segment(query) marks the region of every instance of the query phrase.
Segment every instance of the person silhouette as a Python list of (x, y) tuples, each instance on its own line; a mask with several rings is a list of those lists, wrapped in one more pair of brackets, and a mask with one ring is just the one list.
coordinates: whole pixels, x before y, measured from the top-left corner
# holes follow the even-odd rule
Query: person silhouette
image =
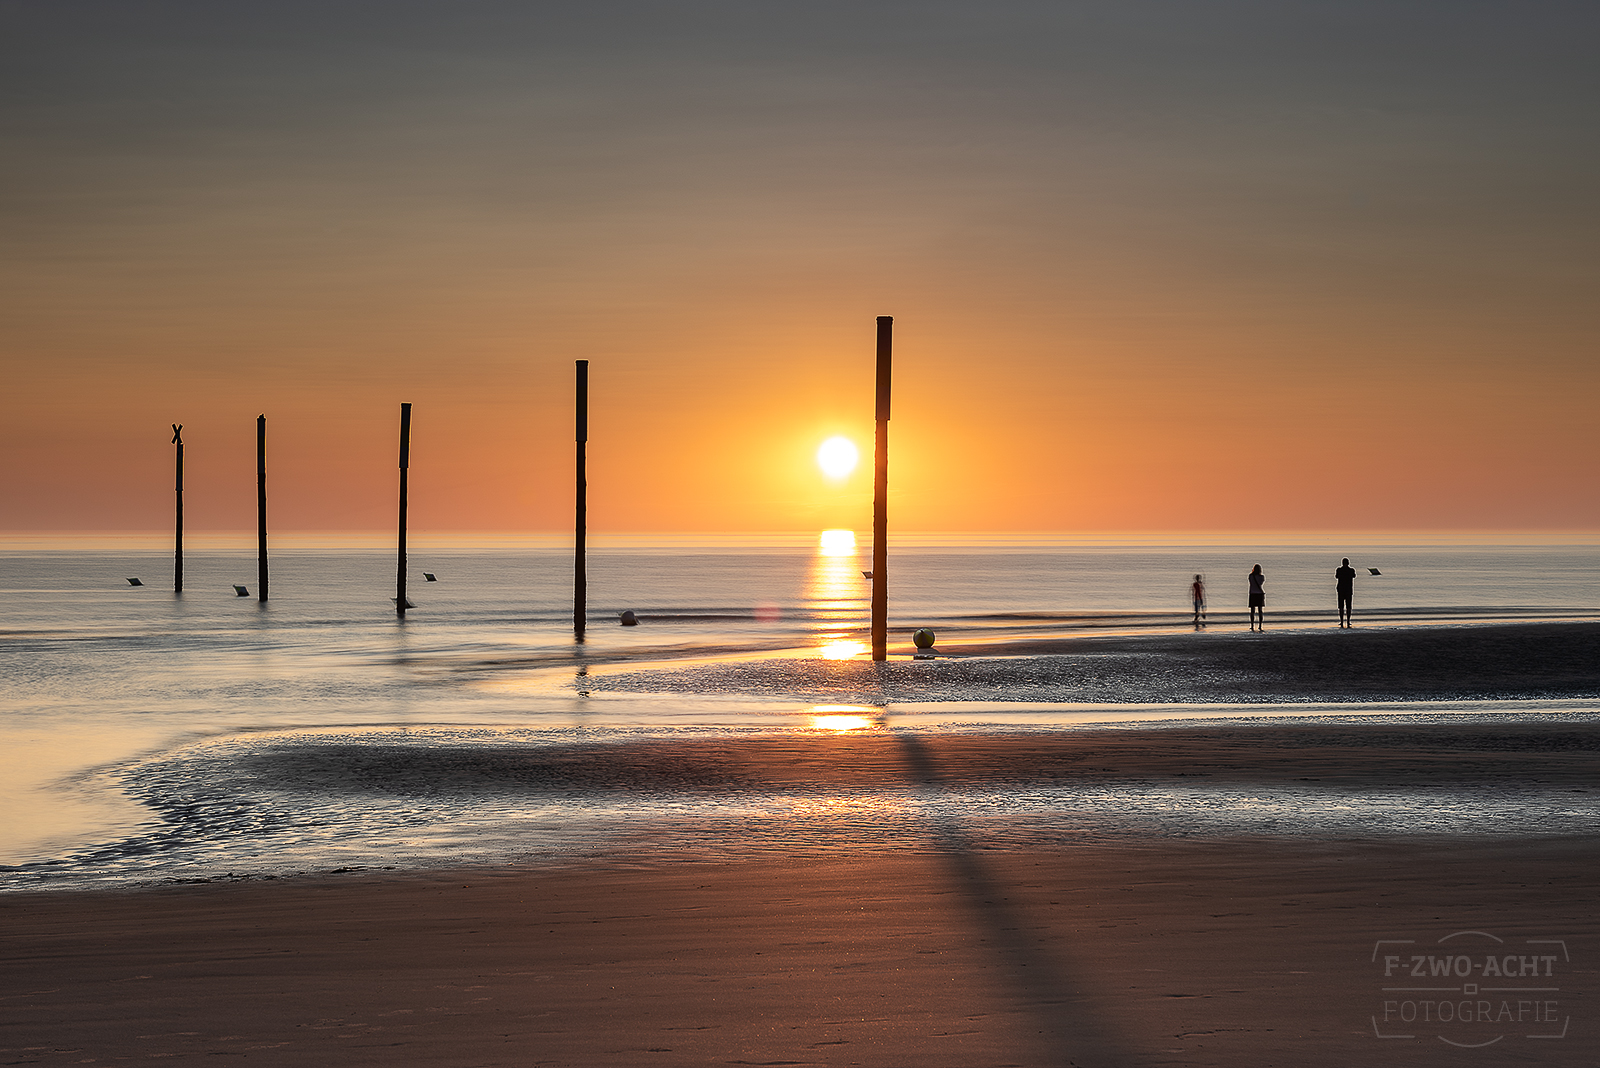
[(1248, 602), (1251, 620), (1251, 630), (1264, 629), (1264, 575), (1259, 564), (1256, 564), (1248, 577), (1249, 587)]
[(1203, 576), (1196, 573), (1191, 588), (1191, 592), (1194, 611), (1194, 625), (1196, 629), (1200, 628), (1205, 617), (1205, 593)]
[(1349, 558), (1344, 558), (1342, 564), (1335, 572), (1338, 610), (1341, 628), (1351, 626), (1353, 582), (1357, 572), (1350, 566)]

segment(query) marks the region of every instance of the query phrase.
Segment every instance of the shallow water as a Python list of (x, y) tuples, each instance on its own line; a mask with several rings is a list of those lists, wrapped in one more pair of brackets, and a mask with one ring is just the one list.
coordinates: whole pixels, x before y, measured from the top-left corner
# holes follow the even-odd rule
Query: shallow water
[[(963, 709), (939, 715), (835, 708), (778, 716), (765, 726), (384, 727), (237, 732), (188, 740), (144, 757), (102, 767), (74, 780), (76, 788), (123, 795), (133, 803), (95, 842), (61, 839), (6, 874), (6, 889), (109, 886), (191, 879), (281, 876), (341, 869), (408, 869), (599, 859), (640, 863), (687, 856), (818, 855), (930, 850), (956, 834), (968, 848), (1028, 848), (1066, 841), (1123, 841), (1241, 835), (1340, 838), (1451, 835), (1524, 836), (1589, 834), (1600, 815), (1600, 790), (1556, 776), (1462, 776), (1448, 781), (1290, 782), (1221, 773), (1205, 781), (1181, 781), (1159, 772), (1118, 773), (1105, 781), (1050, 778), (1022, 770), (993, 775), (958, 767), (946, 783), (918, 774), (918, 737), (1008, 730), (1015, 746), (1070, 718), (1078, 731), (1191, 727), (1197, 711), (1237, 731), (1265, 730), (1294, 718), (1272, 708), (1246, 726), (1230, 708), (1168, 709), (1166, 719), (1129, 720), (1127, 711), (1010, 710), (1008, 728)], [(1299, 708), (1299, 723), (1550, 723), (1600, 725), (1600, 712), (1590, 704), (1535, 712), (1497, 707), (1391, 708), (1379, 716)], [(902, 758), (867, 774), (796, 771), (796, 759), (828, 760), (827, 743), (849, 732), (855, 742), (879, 733)]]
[[(162, 554), (0, 552), (0, 781), (2, 886), (95, 885), (356, 867), (411, 867), (633, 853), (665, 843), (693, 851), (917, 848), (935, 828), (960, 824), (999, 843), (1126, 834), (1343, 833), (1350, 798), (1300, 787), (1232, 794), (1210, 785), (1121, 786), (1083, 793), (906, 789), (888, 793), (793, 796), (769, 791), (578, 790), (555, 800), (515, 790), (391, 793), (346, 788), (339, 774), (291, 787), (259, 771), (272, 753), (281, 770), (381, 743), (410, 754), (422, 782), (443, 763), (470, 779), (507, 746), (558, 746), (591, 737), (643, 746), (682, 732), (1015, 729), (1204, 717), (1304, 715), (1319, 709), (1054, 704), (1003, 708), (960, 700), (841, 710), (747, 695), (600, 693), (588, 676), (677, 658), (858, 657), (865, 649), (865, 556), (828, 557), (794, 549), (596, 551), (591, 562), (591, 633), (582, 647), (571, 642), (568, 558), (560, 550), (430, 554), (411, 561), (414, 610), (403, 624), (392, 615), (392, 559), (384, 552), (291, 552), (274, 556), (271, 603), (233, 596), (232, 582), (254, 586), (254, 556), (191, 553), (183, 598), (161, 589), (169, 562)], [(1177, 631), (1187, 623), (1186, 585), (1196, 569), (1211, 575), (1213, 626), (1235, 626), (1248, 564), (1262, 562), (1275, 624), (1327, 628), (1333, 551), (1384, 571), (1357, 584), (1362, 626), (1416, 626), (1438, 621), (1596, 618), (1600, 604), (1600, 551), (1593, 547), (1203, 548), (1141, 549), (945, 547), (897, 552), (892, 573), (892, 650), (904, 656), (911, 627), (933, 626), (944, 640)], [(1568, 833), (1595, 814), (1568, 796), (1476, 796), (1468, 789), (1446, 805), (1398, 792), (1363, 805), (1363, 833)], [(1586, 715), (1590, 705), (1486, 703), (1319, 710), (1340, 715)], [(616, 626), (622, 607), (639, 612), (643, 626)]]

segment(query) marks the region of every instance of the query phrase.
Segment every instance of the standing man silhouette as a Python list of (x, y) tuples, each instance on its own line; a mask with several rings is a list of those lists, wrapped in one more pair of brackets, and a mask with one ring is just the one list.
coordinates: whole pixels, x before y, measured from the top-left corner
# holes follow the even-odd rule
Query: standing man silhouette
[(1251, 620), (1251, 630), (1264, 630), (1264, 575), (1259, 564), (1256, 564), (1248, 577), (1249, 587), (1248, 602)]
[(1205, 589), (1202, 575), (1196, 573), (1191, 588), (1191, 592), (1194, 611), (1194, 625), (1197, 630), (1201, 627), (1205, 616)]
[(1351, 627), (1351, 617), (1353, 590), (1353, 582), (1357, 572), (1350, 566), (1349, 558), (1344, 558), (1342, 564), (1335, 572), (1340, 627)]

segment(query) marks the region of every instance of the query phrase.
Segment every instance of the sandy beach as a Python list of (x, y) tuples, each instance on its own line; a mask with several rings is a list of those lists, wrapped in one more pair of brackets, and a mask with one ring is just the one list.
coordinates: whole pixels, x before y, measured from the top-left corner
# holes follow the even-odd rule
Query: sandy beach
[[(19, 896), (3, 899), (6, 1063), (192, 1060), (235, 1054), (263, 1064), (568, 1065), (658, 1064), (1081, 1065), (1593, 1064), (1596, 1052), (1593, 882), (1594, 842), (1423, 844), (1216, 842), (1023, 854), (968, 850), (952, 840), (920, 856), (530, 872), (480, 871), (401, 879), (349, 877), (286, 885), (213, 885), (121, 894)], [(1468, 929), (1506, 939), (1565, 938), (1574, 956), (1556, 985), (1567, 1038), (1534, 1042), (1514, 1028), (1490, 1051), (1455, 1048), (1430, 1035), (1384, 1042), (1373, 1035), (1384, 980), (1371, 958), (1376, 939), (1435, 939)]]
[[(354, 742), (317, 750), (315, 761), (263, 749), (254, 772), (295, 790), (409, 797), (448, 790), (655, 798), (782, 794), (842, 817), (813, 822), (804, 842), (770, 820), (743, 843), (730, 823), (725, 852), (647, 847), (599, 859), (428, 872), (361, 870), (300, 879), (228, 878), (128, 890), (0, 895), (0, 1050), (6, 1063), (87, 1063), (238, 1055), (264, 1064), (569, 1065), (659, 1064), (976, 1065), (1592, 1065), (1600, 1051), (1593, 889), (1600, 839), (1591, 833), (1473, 833), (1471, 806), (1490, 818), (1507, 803), (1586, 811), (1600, 778), (1600, 728), (1591, 717), (1480, 716), (1454, 721), (1373, 719), (1208, 723), (1095, 730), (761, 732), (713, 738), (594, 741), (448, 757), (424, 781), (391, 751)], [(1343, 677), (1349, 694), (1392, 693), (1416, 663), (1415, 687), (1436, 694), (1454, 656), (1473, 692), (1583, 692), (1595, 629), (1523, 627), (1428, 633), (1271, 635), (1283, 668), (1250, 667), (1263, 645), (1219, 641), (1198, 674), (1248, 693)], [(1060, 813), (1044, 832), (1026, 810), (993, 816), (939, 797), (1061, 797), (1187, 790), (1197, 818), (1091, 833)], [(1104, 654), (1166, 665), (1196, 647), (1163, 640), (1064, 647), (1065, 655), (887, 665), (898, 679), (930, 667), (995, 678), (1064, 678)], [(1207, 790), (1234, 800), (1271, 796), (1288, 818), (1246, 834), (1204, 821)], [(1363, 833), (1363, 805), (1404, 790), (1416, 825)], [(853, 800), (894, 797), (907, 833), (876, 838)], [(1309, 833), (1291, 810), (1301, 802), (1349, 809), (1337, 834)], [(775, 665), (754, 662), (663, 671), (674, 687), (721, 673), (770, 673)], [(1537, 978), (1490, 978), (1481, 970), (1509, 958), (1550, 958)], [(1325, 670), (1327, 650), (1347, 638), (1369, 666), (1355, 674)], [(1409, 962), (1429, 955), (1479, 971), (1412, 981)], [(873, 664), (821, 665), (835, 679), (875, 678)], [(1432, 833), (1429, 808), (1456, 807), (1455, 833)], [(1407, 983), (1447, 992), (1394, 992)]]

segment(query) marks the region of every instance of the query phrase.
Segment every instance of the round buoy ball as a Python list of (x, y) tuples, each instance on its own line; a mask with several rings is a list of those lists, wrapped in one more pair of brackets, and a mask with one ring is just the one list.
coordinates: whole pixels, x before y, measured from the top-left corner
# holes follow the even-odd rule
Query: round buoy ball
[(631, 610), (623, 610), (620, 615), (621, 626), (634, 626), (638, 625), (638, 620), (635, 613)]
[(919, 649), (929, 649), (933, 647), (935, 640), (935, 634), (931, 629), (925, 628), (919, 628), (913, 634), (913, 641), (915, 646)]

